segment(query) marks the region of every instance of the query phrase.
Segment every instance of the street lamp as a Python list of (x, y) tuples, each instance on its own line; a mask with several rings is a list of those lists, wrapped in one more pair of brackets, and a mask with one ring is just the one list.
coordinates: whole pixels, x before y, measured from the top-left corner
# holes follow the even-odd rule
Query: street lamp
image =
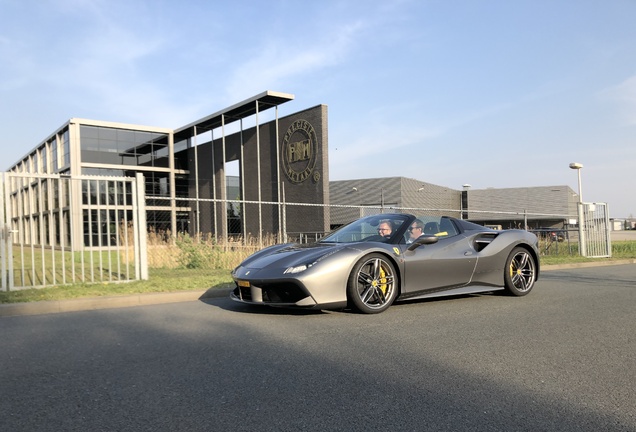
[(578, 190), (579, 200), (577, 205), (578, 207), (578, 220), (579, 242), (579, 251), (581, 256), (587, 256), (584, 226), (583, 215), (584, 214), (583, 209), (582, 188), (581, 181), (581, 170), (583, 167), (582, 163), (573, 162), (568, 165), (572, 169), (577, 170), (578, 178)]
[(460, 218), (463, 219), (468, 219), (468, 191), (473, 186), (467, 183), (463, 185), (462, 186), (463, 189), (461, 193), (460, 210)]
[(581, 176), (581, 169), (583, 168), (583, 164), (574, 162), (569, 164), (569, 167), (572, 169), (577, 170), (578, 174), (578, 184), (579, 202), (583, 202), (582, 197)]
[(384, 188), (381, 188), (381, 213), (384, 213)]

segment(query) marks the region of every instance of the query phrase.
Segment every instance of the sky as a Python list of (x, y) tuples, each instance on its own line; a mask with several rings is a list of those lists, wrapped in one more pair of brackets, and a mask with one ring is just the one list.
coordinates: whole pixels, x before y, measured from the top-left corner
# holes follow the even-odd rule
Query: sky
[(459, 190), (467, 183), (474, 189), (568, 185), (578, 193), (577, 171), (569, 169), (570, 162), (582, 163), (582, 201), (608, 203), (611, 218), (624, 218), (636, 215), (636, 0), (323, 0), (314, 2), (285, 0), (252, 1), (180, 0), (0, 0), (0, 147), (2, 171), (11, 166), (72, 117), (161, 127), (178, 128), (267, 90), (294, 94), (296, 99), (279, 107), (280, 117), (321, 104), (328, 105), (329, 179), (336, 180), (402, 176)]

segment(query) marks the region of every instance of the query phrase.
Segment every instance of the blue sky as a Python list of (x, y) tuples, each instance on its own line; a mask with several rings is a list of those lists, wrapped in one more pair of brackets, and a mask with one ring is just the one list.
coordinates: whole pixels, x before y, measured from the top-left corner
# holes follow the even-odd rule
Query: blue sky
[(0, 112), (2, 169), (6, 169), (72, 117), (176, 128), (266, 90), (293, 93), (297, 99), (280, 107), (281, 116), (320, 104), (328, 105), (330, 180), (376, 177), (404, 176), (456, 189), (469, 182), (473, 189), (562, 185), (578, 190), (576, 172), (568, 168), (569, 162), (582, 162), (583, 200), (609, 203), (611, 217), (636, 216), (636, 0), (448, 0), (270, 1), (0, 0)]

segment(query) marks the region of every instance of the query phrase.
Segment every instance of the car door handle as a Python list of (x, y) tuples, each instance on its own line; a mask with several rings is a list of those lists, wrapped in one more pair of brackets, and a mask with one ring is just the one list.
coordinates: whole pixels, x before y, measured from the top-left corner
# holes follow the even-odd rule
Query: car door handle
[(473, 252), (471, 251), (465, 251), (464, 254), (464, 256), (469, 256), (473, 254)]

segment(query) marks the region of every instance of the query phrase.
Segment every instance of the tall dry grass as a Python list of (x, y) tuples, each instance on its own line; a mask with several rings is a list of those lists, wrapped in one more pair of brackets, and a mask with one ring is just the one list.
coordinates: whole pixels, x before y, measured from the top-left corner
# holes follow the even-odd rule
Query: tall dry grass
[(148, 268), (160, 268), (169, 269), (180, 268), (203, 269), (230, 269), (235, 267), (247, 257), (262, 248), (276, 244), (276, 235), (265, 235), (260, 244), (258, 238), (250, 236), (245, 238), (241, 236), (230, 237), (226, 239), (216, 238), (211, 233), (202, 233), (192, 236), (186, 233), (179, 233), (173, 237), (170, 232), (157, 232), (150, 230), (147, 237), (148, 259)]

